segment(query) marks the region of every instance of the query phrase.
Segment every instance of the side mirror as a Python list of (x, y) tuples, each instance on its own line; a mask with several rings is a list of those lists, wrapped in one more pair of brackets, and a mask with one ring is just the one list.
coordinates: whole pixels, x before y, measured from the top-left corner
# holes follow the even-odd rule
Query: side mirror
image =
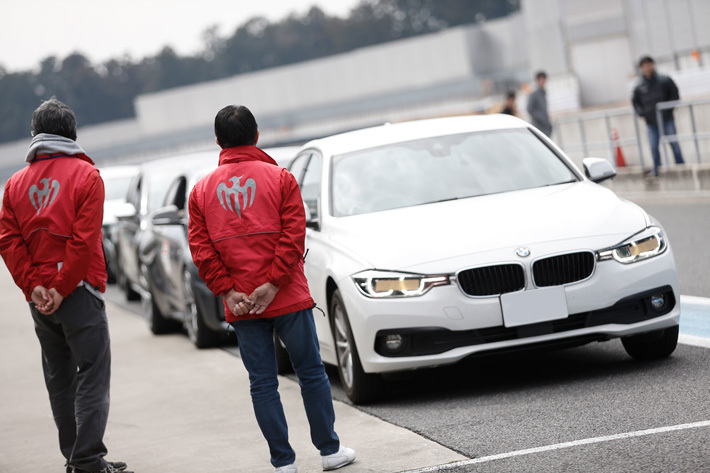
[(183, 218), (181, 217), (177, 207), (174, 205), (170, 205), (160, 209), (156, 209), (151, 216), (151, 223), (154, 225), (183, 225)]
[(318, 220), (317, 215), (313, 215), (309, 206), (304, 200), (303, 202), (306, 219), (306, 228), (319, 229), (319, 224)]
[(599, 183), (605, 180), (614, 178), (617, 173), (607, 159), (590, 157), (583, 159), (583, 165), (587, 178), (594, 182)]
[(114, 212), (114, 216), (119, 220), (124, 220), (134, 218), (137, 214), (137, 210), (133, 204), (128, 202), (123, 202), (115, 208)]

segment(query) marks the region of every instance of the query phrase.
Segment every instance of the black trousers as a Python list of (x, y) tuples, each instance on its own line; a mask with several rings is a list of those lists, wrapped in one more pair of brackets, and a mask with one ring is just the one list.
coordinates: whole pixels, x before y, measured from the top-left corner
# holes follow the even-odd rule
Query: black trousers
[(104, 303), (83, 287), (78, 287), (63, 302), (57, 311), (49, 316), (42, 314), (30, 303), (31, 310), (42, 351), (42, 363), (46, 385), (55, 422), (58, 429), (60, 449), (69, 465), (91, 471), (105, 469), (107, 465), (103, 457), (108, 453), (103, 441), (109, 411), (110, 355), (110, 343), (108, 325)]

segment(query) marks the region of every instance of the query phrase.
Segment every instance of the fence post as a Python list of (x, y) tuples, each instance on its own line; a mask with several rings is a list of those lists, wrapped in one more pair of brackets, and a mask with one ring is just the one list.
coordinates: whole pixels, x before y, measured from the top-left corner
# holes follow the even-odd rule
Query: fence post
[(695, 149), (697, 162), (699, 164), (701, 163), (701, 159), (699, 147), (698, 143), (698, 139), (694, 114), (693, 107), (692, 103), (689, 103), (689, 108), (691, 123), (691, 128), (692, 130)]
[(632, 118), (634, 125), (639, 155), (640, 164), (643, 169), (644, 167), (644, 157), (643, 148), (641, 140), (638, 122), (638, 119), (633, 111), (632, 114)]
[[(666, 144), (664, 128), (662, 120), (662, 115), (661, 110), (658, 102), (656, 105), (657, 130), (658, 130), (659, 141), (658, 145), (660, 154), (661, 161), (660, 165), (667, 166), (669, 162), (666, 155), (666, 149), (665, 144)], [(654, 167), (655, 169), (655, 162)]]
[(580, 130), (580, 137), (582, 141), (582, 149), (584, 157), (589, 157), (589, 154), (586, 140), (586, 136), (583, 122), (581, 117), (578, 117), (578, 122)]
[(614, 144), (611, 135), (611, 127), (610, 118), (607, 112), (604, 117), (607, 131), (607, 138), (609, 146), (609, 153), (610, 158), (609, 159), (613, 166), (616, 167), (616, 163), (614, 157)]

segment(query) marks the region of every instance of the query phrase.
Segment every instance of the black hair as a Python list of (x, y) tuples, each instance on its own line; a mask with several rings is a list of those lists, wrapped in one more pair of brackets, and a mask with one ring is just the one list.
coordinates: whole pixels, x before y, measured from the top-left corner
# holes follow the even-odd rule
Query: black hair
[(220, 110), (216, 116), (214, 124), (215, 135), (219, 144), (222, 148), (228, 148), (247, 145), (254, 145), (257, 137), (258, 127), (257, 123), (252, 113), (247, 107), (240, 105), (229, 105)]
[(50, 99), (45, 101), (33, 112), (31, 124), (31, 132), (32, 136), (44, 133), (59, 135), (75, 141), (77, 137), (76, 127), (77, 127), (75, 114), (68, 106), (52, 96)]
[(514, 99), (516, 96), (516, 92), (514, 91), (509, 91), (508, 93), (507, 91), (506, 98), (509, 99)]
[(647, 63), (651, 63), (653, 64), (656, 62), (649, 56), (643, 56), (639, 61), (639, 67), (640, 67)]
[(535, 79), (538, 80), (541, 78), (547, 78), (547, 76), (546, 72), (542, 71), (538, 71), (535, 75)]

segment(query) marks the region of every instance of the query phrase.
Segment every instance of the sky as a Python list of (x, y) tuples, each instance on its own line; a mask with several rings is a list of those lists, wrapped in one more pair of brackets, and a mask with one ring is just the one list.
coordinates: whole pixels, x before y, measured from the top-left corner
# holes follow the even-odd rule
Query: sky
[(236, 27), (254, 16), (263, 16), (275, 22), (293, 13), (304, 14), (315, 4), (328, 14), (345, 17), (360, 0), (105, 0), (2, 0), (0, 11), (0, 66), (11, 72), (35, 69), (43, 59), (52, 55), (63, 58), (74, 52), (80, 52), (96, 64), (108, 59), (129, 55), (133, 60), (154, 55), (168, 44), (179, 54), (188, 55), (201, 49), (203, 31), (216, 24), (222, 37), (231, 35)]

